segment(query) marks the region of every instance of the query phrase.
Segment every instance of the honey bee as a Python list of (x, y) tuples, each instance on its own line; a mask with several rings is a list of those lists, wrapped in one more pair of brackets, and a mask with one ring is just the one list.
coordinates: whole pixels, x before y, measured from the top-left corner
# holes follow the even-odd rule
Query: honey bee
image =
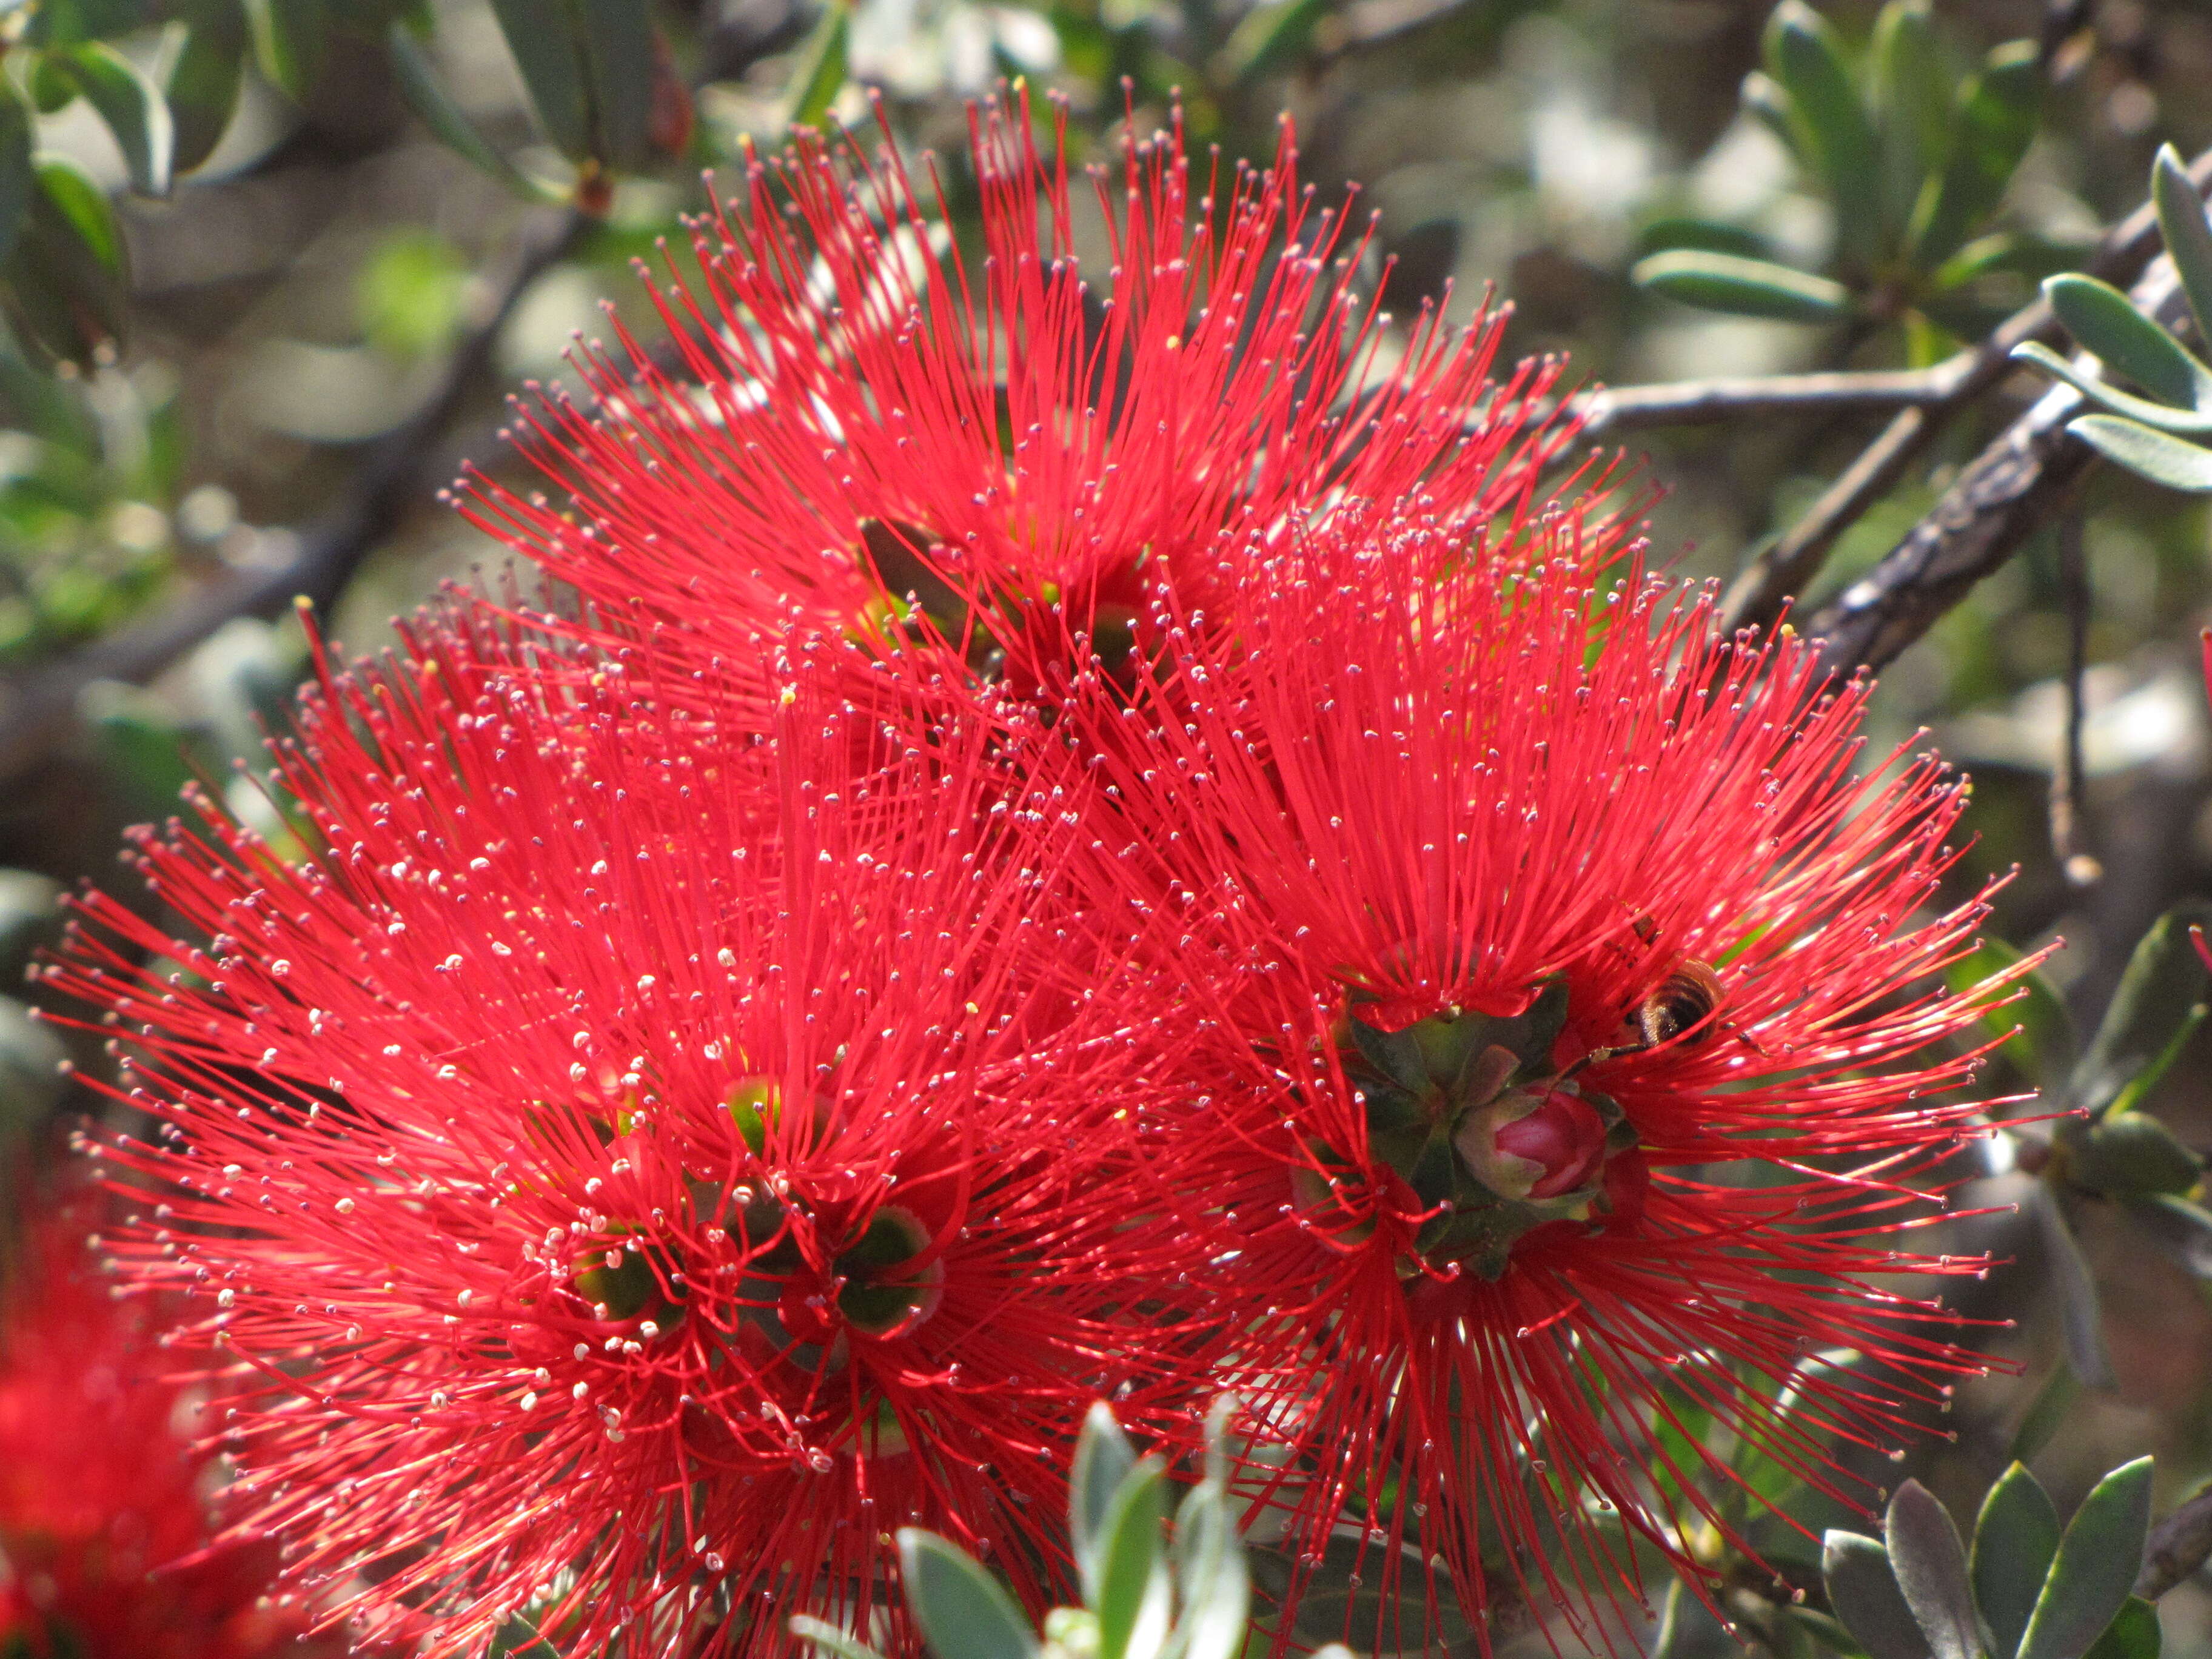
[(1715, 969), (1702, 961), (1685, 958), (1644, 1000), (1635, 1012), (1635, 1024), (1646, 1048), (1680, 1038), (1688, 1047), (1706, 1042), (1717, 1028), (1714, 1018), (1723, 999), (1723, 985)]

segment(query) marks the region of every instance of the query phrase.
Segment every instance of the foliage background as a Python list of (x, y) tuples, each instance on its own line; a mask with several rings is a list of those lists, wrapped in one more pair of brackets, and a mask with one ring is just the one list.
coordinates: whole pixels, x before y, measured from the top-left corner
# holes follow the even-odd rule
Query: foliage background
[[(654, 8), (667, 49), (654, 113), (673, 123), (688, 85), (694, 123), (617, 172), (601, 217), (560, 205), (577, 174), (545, 138), (491, 4), (445, 0), (403, 19), (458, 112), (555, 200), (528, 201), (433, 136), (405, 98), (374, 6), (256, 0), (259, 40), (220, 146), (162, 200), (131, 192), (123, 150), (84, 99), (37, 116), (40, 149), (75, 158), (112, 197), (130, 264), (119, 342), (58, 369), (0, 351), (0, 967), (16, 967), (51, 930), (54, 885), (110, 877), (122, 825), (166, 813), (186, 771), (252, 767), (306, 660), (290, 595), (312, 593), (349, 648), (371, 649), (442, 580), (499, 568), (502, 557), (435, 497), (465, 459), (512, 473), (497, 434), (507, 388), (558, 376), (573, 332), (602, 333), (605, 300), (653, 338), (632, 259), (687, 244), (678, 216), (703, 206), (701, 167), (738, 174), (745, 142), (778, 143), (795, 110), (863, 119), (872, 87), (899, 135), (943, 156), (956, 218), (972, 204), (958, 167), (966, 100), (1015, 75), (1065, 94), (1078, 155), (1104, 160), (1127, 100), (1149, 129), (1180, 87), (1193, 139), (1264, 161), (1287, 108), (1319, 198), (1373, 211), (1370, 273), (1400, 316), (1438, 300), (1463, 319), (1488, 287), (1514, 305), (1506, 353), (1571, 352), (1577, 374), (1618, 384), (1928, 361), (1948, 344), (1931, 333), (1717, 317), (1636, 287), (1628, 272), (1684, 216), (1723, 222), (1811, 270), (1836, 264), (1831, 206), (1768, 129), (1738, 106), (1770, 10), (1765, 0), (1071, 0), (1047, 5), (869, 0), (826, 16), (812, 0), (708, 0)], [(1959, 893), (2011, 869), (1993, 930), (2024, 949), (2065, 938), (2048, 970), (2083, 1022), (2094, 1020), (2153, 918), (2212, 889), (2212, 757), (2196, 631), (2212, 618), (2212, 552), (2203, 507), (2103, 467), (2081, 497), (2087, 596), (2083, 830), (2102, 878), (2073, 882), (2052, 849), (2045, 803), (2060, 744), (2070, 615), (2054, 523), (1884, 673), (1876, 737), (1901, 743), (1922, 727), (1977, 778)], [(1936, 0), (1934, 22), (1956, 75), (2002, 40), (2040, 40), (2053, 82), (1999, 222), (2073, 258), (2141, 200), (2153, 151), (2212, 145), (2212, 15), (2200, 0)], [(2111, 1206), (2086, 1203), (2074, 1219), (2098, 1285), (2117, 1386), (2080, 1393), (2033, 1461), (2063, 1510), (2115, 1463), (2155, 1452), (2163, 1512), (2212, 1474), (2212, 1304)], [(1726, 578), (1800, 515), (1886, 416), (1812, 410), (1619, 434), (1668, 489), (1651, 521), (1657, 555), (1685, 575)], [(2047, 1244), (2029, 1222), (2002, 1217), (1959, 1230), (1959, 1247), (2007, 1257), (1961, 1306), (2021, 1371), (1963, 1389), (1938, 1441), (1908, 1468), (1968, 1515), (2063, 1349)], [(2043, 389), (2023, 373), (1949, 425), (1925, 464), (1844, 536), (1813, 602), (1868, 569), (1927, 509), (1949, 474)], [(125, 0), (50, 0), (0, 9), (14, 76), (43, 42), (102, 39), (158, 77), (204, 9)], [(35, 1156), (70, 1111), (55, 1039), (0, 1003), (0, 1093), (17, 1156)], [(2152, 1103), (2188, 1145), (2212, 1146), (2203, 1036)], [(2201, 1580), (2163, 1599), (2168, 1654), (2212, 1656), (2212, 1595)], [(1864, 48), (1874, 8), (1846, 0), (1820, 7), (1849, 48)], [(1961, 1194), (1973, 1205), (2014, 1202), (2028, 1178), (1991, 1167)], [(1981, 295), (1990, 322), (2034, 292), (2018, 272)], [(1683, 1650), (1726, 1650), (1717, 1632), (1682, 1633)]]

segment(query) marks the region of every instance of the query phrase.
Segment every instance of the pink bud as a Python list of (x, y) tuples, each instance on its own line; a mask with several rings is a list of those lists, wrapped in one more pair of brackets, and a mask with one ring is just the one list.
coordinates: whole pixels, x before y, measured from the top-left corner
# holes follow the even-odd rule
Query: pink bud
[(1547, 1199), (1585, 1185), (1604, 1156), (1607, 1129), (1598, 1113), (1579, 1096), (1556, 1091), (1548, 1094), (1533, 1111), (1497, 1128), (1494, 1141), (1499, 1151), (1540, 1166), (1542, 1171), (1527, 1192), (1530, 1199)]

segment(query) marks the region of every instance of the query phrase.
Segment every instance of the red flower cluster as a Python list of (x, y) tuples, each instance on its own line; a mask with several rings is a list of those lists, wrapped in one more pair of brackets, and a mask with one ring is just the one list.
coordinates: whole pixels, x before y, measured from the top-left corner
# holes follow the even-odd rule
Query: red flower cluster
[[(1632, 1551), (1649, 1542), (1692, 1572), (1692, 1534), (1726, 1522), (1664, 1439), (1669, 1415), (1694, 1407), (1849, 1501), (1835, 1441), (1889, 1445), (1972, 1357), (1898, 1276), (1965, 1269), (1900, 1249), (1972, 1119), (1964, 1032), (2002, 987), (1952, 998), (1922, 988), (1965, 948), (1978, 908), (1929, 917), (1962, 791), (1932, 760), (1858, 765), (1863, 687), (1826, 688), (1803, 648), (1721, 638), (1706, 604), (1646, 580), (1627, 507), (1587, 476), (1540, 508), (1536, 479), (1573, 434), (1534, 414), (1552, 368), (1487, 382), (1498, 326), (1396, 337), (1352, 298), (1339, 222), (1307, 206), (1291, 163), (1194, 191), (1179, 138), (1137, 146), (1100, 195), (1115, 269), (1088, 287), (1064, 169), (1034, 149), (1025, 107), (978, 118), (986, 260), (977, 285), (890, 150), (866, 163), (811, 145), (753, 179), (662, 308), (696, 385), (593, 356), (595, 415), (548, 399), (527, 445), (571, 499), (558, 508), (482, 484), (470, 509), (593, 603), (590, 629), (459, 608), (380, 671), (325, 677), (280, 767), (299, 844), (280, 852), (210, 809), (138, 851), (183, 939), (98, 896), (55, 979), (124, 1026), (156, 1132), (107, 1152), (161, 1203), (112, 1246), (131, 1281), (191, 1291), (227, 1348), (252, 1519), (287, 1536), (302, 1585), (364, 1573), (348, 1608), (379, 1633), (451, 1649), (522, 1613), (574, 1651), (751, 1653), (776, 1646), (785, 1613), (826, 1608), (901, 1644), (890, 1530), (920, 1521), (989, 1553), (1033, 1605), (1064, 1588), (1056, 1472), (1087, 1401), (1103, 1392), (1172, 1442), (1226, 1386), (1248, 1403), (1251, 1512), (1304, 1573), (1346, 1538), (1368, 1584), (1447, 1591), (1477, 1614), (1504, 1585), (1576, 1609), (1644, 1593)], [(1387, 1595), (1352, 1598), (1354, 1642), (1419, 1643)]]
[(93, 1278), (82, 1235), (53, 1220), (16, 1248), (0, 1311), (0, 1652), (92, 1659), (308, 1659), (320, 1650), (299, 1640), (306, 1620), (290, 1595), (270, 1599), (278, 1559), (274, 1541), (247, 1537), (212, 1545), (210, 1452), (199, 1439), (196, 1403), (185, 1386), (163, 1373), (175, 1361), (160, 1351), (145, 1302), (119, 1300)]

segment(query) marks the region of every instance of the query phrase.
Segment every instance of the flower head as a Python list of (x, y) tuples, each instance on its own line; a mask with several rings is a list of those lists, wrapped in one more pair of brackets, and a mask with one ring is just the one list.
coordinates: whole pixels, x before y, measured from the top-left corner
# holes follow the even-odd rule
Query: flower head
[(199, 1436), (191, 1390), (165, 1374), (175, 1363), (156, 1346), (160, 1333), (144, 1300), (120, 1300), (94, 1275), (82, 1232), (65, 1217), (40, 1222), (12, 1260), (0, 1316), (0, 1651), (101, 1659), (309, 1659), (317, 1650), (298, 1639), (307, 1621), (299, 1607), (270, 1599), (277, 1556), (273, 1542), (247, 1536), (214, 1543), (213, 1449)]
[[(650, 665), (526, 651), (475, 624), (418, 633), (413, 658), (321, 689), (281, 767), (306, 851), (289, 859), (221, 813), (139, 843), (141, 867), (197, 936), (173, 941), (103, 897), (52, 979), (120, 1018), (159, 1135), (110, 1147), (107, 1160), (161, 1189), (151, 1218), (109, 1243), (135, 1280), (185, 1290), (236, 1370), (227, 1394), (252, 1521), (284, 1534), (302, 1584), (359, 1568), (374, 1583), (340, 1604), (374, 1634), (469, 1644), (523, 1609), (564, 1648), (735, 1652), (778, 1644), (789, 1610), (898, 1608), (889, 1533), (911, 1521), (962, 1536), (1041, 1601), (1056, 1571), (1057, 1468), (1088, 1401), (1126, 1383), (1141, 1414), (1155, 1334), (1114, 1328), (1105, 1316), (1157, 1270), (1126, 1228), (1128, 1062), (1111, 1020), (1056, 964), (1050, 851), (1030, 830), (1058, 827), (1052, 790), (1006, 786), (975, 731), (879, 739), (793, 665), (770, 744), (664, 705)], [(132, 966), (131, 946), (183, 964), (173, 987)]]
[[(1097, 173), (1095, 217), (1070, 189), (1065, 149), (1039, 154), (1025, 94), (1012, 108), (988, 104), (974, 118), (971, 155), (982, 244), (964, 254), (908, 171), (894, 145), (874, 157), (803, 134), (788, 156), (750, 165), (743, 196), (699, 230), (696, 273), (655, 295), (691, 383), (679, 383), (616, 325), (624, 354), (583, 358), (598, 418), (553, 392), (523, 417), (525, 448), (569, 499), (555, 504), (480, 483), (464, 510), (617, 618), (665, 627), (678, 647), (739, 661), (793, 624), (910, 649), (928, 640), (1020, 690), (1049, 683), (1091, 650), (1124, 680), (1162, 591), (1229, 597), (1249, 572), (1220, 557), (1263, 544), (1343, 501), (1395, 501), (1418, 490), (1462, 531), (1519, 508), (1573, 432), (1539, 412), (1559, 364), (1526, 364), (1502, 387), (1490, 382), (1499, 319), (1454, 333), (1430, 313), (1401, 342), (1353, 292), (1360, 242), (1300, 188), (1288, 133), (1271, 171), (1194, 174), (1179, 131), (1125, 147), (1119, 167)], [(1106, 245), (1107, 270), (1078, 258), (1086, 242)]]
[[(1964, 788), (1929, 757), (1858, 769), (1863, 684), (1829, 689), (1809, 649), (1719, 637), (1708, 601), (1674, 596), (1633, 568), (1613, 588), (1571, 511), (1524, 526), (1530, 562), (1479, 575), (1438, 526), (1382, 512), (1340, 514), (1310, 556), (1285, 554), (1230, 652), (1175, 628), (1158, 701), (1091, 708), (1119, 818), (1101, 817), (1097, 881), (1150, 926), (1160, 969), (1190, 988), (1186, 1017), (1217, 1081), (1160, 1161), (1213, 1205), (1229, 1272), (1209, 1282), (1234, 1382), (1302, 1455), (1261, 1496), (1311, 1560), (1348, 1514), (1365, 1528), (1356, 1570), (1381, 1586), (1434, 1579), (1479, 1609), (1505, 1584), (1532, 1601), (1601, 1601), (1636, 1576), (1624, 1528), (1692, 1570), (1692, 1533), (1735, 1524), (1698, 1489), (1714, 1471), (1665, 1449), (1664, 1424), (1703, 1412), (1801, 1477), (1849, 1502), (1863, 1495), (1832, 1459), (1830, 1437), (1887, 1446), (1951, 1376), (1978, 1370), (1940, 1305), (1892, 1289), (1892, 1274), (1972, 1271), (1901, 1249), (1978, 1107), (1944, 1095), (1969, 1074), (1972, 1045), (1953, 1042), (1996, 988), (1953, 998), (1927, 979), (1966, 950), (1978, 906), (1929, 917)], [(1864, 1356), (1863, 1372), (1825, 1364), (1834, 1348)], [(1357, 1645), (1424, 1632), (1340, 1632)]]

